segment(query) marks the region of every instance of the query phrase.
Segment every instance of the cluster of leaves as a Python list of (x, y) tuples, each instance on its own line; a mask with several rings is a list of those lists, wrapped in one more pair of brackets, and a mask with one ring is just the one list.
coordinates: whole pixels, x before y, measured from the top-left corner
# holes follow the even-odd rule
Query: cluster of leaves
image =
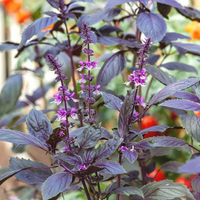
[[(197, 73), (196, 67), (184, 63), (176, 62), (163, 63), (166, 58), (171, 55), (173, 48), (183, 57), (186, 53), (199, 56), (200, 46), (195, 44), (177, 42), (178, 39), (190, 39), (187, 36), (172, 32), (166, 34), (167, 26), (164, 18), (168, 19), (170, 11), (173, 7), (182, 15), (192, 20), (200, 21), (199, 11), (193, 8), (183, 7), (174, 0), (125, 0), (109, 0), (104, 9), (90, 14), (84, 13), (85, 7), (75, 2), (79, 1), (94, 4), (94, 0), (77, 0), (65, 5), (63, 0), (47, 0), (54, 10), (43, 13), (49, 17), (40, 18), (31, 24), (23, 31), (21, 43), (5, 42), (0, 45), (0, 51), (18, 50), (16, 57), (20, 57), (28, 49), (32, 52), (31, 59), (38, 65), (35, 70), (20, 67), (16, 75), (10, 76), (1, 92), (0, 99), (0, 128), (7, 126), (15, 117), (19, 116), (19, 109), (31, 105), (36, 106), (36, 101), (41, 97), (45, 98), (46, 93), (54, 84), (44, 85), (42, 81), (44, 72), (44, 58), (47, 52), (59, 57), (63, 56), (69, 58), (71, 69), (71, 77), (76, 97), (80, 102), (75, 104), (68, 102), (70, 107), (76, 106), (77, 112), (84, 109), (83, 96), (78, 97), (75, 75), (76, 63), (74, 57), (81, 55), (83, 45), (79, 44), (82, 37), (80, 30), (82, 23), (87, 23), (90, 27), (103, 20), (104, 24), (101, 28), (92, 28), (93, 33), (92, 38), (96, 45), (100, 44), (115, 47), (118, 51), (101, 58), (105, 61), (96, 78), (96, 84), (101, 86), (102, 98), (95, 97), (98, 105), (92, 106), (98, 108), (103, 105), (110, 109), (119, 111), (117, 126), (112, 133), (99, 124), (91, 124), (85, 127), (81, 122), (79, 127), (69, 133), (71, 145), (69, 151), (62, 147), (66, 135), (60, 135), (61, 127), (52, 128), (53, 118), (51, 122), (44, 114), (55, 109), (46, 109), (39, 111), (32, 109), (29, 114), (19, 119), (13, 126), (26, 122), (28, 134), (12, 129), (0, 129), (0, 140), (16, 144), (20, 147), (30, 145), (38, 147), (51, 156), (52, 160), (52, 166), (47, 166), (39, 162), (11, 157), (10, 162), (10, 171), (0, 176), (1, 184), (13, 175), (21, 181), (43, 187), (35, 187), (32, 194), (40, 188), (43, 200), (59, 198), (60, 194), (75, 190), (80, 190), (84, 189), (87, 199), (108, 199), (114, 196), (119, 200), (121, 196), (125, 198), (142, 200), (159, 199), (180, 199), (184, 196), (188, 199), (200, 199), (200, 176), (194, 178), (190, 190), (182, 184), (167, 180), (155, 182), (147, 175), (155, 170), (155, 162), (148, 163), (155, 156), (166, 155), (171, 148), (190, 153), (192, 148), (193, 157), (186, 164), (173, 161), (165, 163), (161, 168), (162, 170), (177, 173), (200, 174), (200, 162), (199, 149), (183, 140), (174, 137), (164, 136), (144, 138), (142, 137), (149, 132), (164, 132), (168, 130), (184, 128), (193, 140), (200, 142), (199, 125), (200, 117), (191, 115), (186, 111), (200, 111), (200, 93), (199, 78), (195, 77), (179, 80), (174, 76), (169, 74), (162, 68)], [(151, 55), (145, 60), (149, 63), (144, 67), (150, 76), (165, 86), (153, 95), (144, 109), (140, 106), (135, 106), (133, 101), (138, 89), (129, 90), (125, 97), (118, 96), (112, 91), (106, 88), (113, 78), (124, 72), (128, 61), (127, 57), (133, 54), (133, 64), (129, 71), (134, 71), (139, 51), (141, 47), (141, 33), (152, 40), (154, 46), (151, 49)], [(157, 125), (141, 130), (141, 122), (150, 108), (156, 106), (162, 106), (179, 115), (182, 123), (182, 127), (172, 127), (164, 125)], [(30, 71), (41, 79), (41, 87), (34, 91), (33, 95), (26, 95), (27, 101), (19, 101), (23, 84), (21, 71)], [(136, 35), (123, 32), (118, 25), (125, 20), (131, 19), (136, 29)], [(134, 121), (138, 126), (130, 125), (130, 117), (134, 108), (139, 112), (139, 117)], [(160, 57), (155, 53), (158, 49), (163, 52), (163, 59), (159, 66), (154, 65)], [(60, 41), (55, 34), (67, 35), (67, 40)], [(107, 181), (113, 181), (104, 191), (101, 184)], [(160, 14), (153, 12), (150, 6), (155, 6)], [(146, 91), (146, 98), (151, 87), (151, 80)], [(130, 11), (123, 9), (124, 4), (130, 7)], [(56, 174), (52, 172), (51, 168), (56, 168)], [(136, 171), (135, 163), (140, 164)], [(67, 28), (72, 20), (73, 25)], [(54, 23), (51, 29), (47, 28)], [(76, 38), (75, 43), (71, 38)], [(124, 165), (128, 163), (128, 168)]]

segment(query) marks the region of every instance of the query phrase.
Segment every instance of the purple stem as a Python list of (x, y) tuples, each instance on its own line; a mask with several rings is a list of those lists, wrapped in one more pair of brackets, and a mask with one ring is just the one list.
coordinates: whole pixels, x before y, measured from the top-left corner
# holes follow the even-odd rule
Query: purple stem
[[(67, 24), (68, 23), (64, 22), (66, 30), (68, 41), (69, 43), (70, 53), (66, 52), (68, 51), (65, 51), (68, 56), (69, 54), (71, 65), (72, 77), (73, 87), (74, 85), (75, 98), (78, 99), (76, 84), (75, 77), (75, 70), (74, 63), (73, 59), (72, 50), (73, 49), (71, 45), (71, 42), (68, 31)], [(81, 126), (83, 126), (82, 118), (80, 115), (79, 118)], [(80, 110), (79, 109), (79, 103), (77, 102), (74, 104), (76, 105), (76, 109)]]
[(82, 183), (86, 194), (88, 200), (91, 200), (90, 195), (89, 193), (86, 185), (84, 179), (82, 179)]
[[(117, 177), (117, 186), (119, 189), (120, 185), (121, 175), (119, 174)], [(122, 158), (122, 154), (120, 152), (119, 154), (119, 164), (121, 165)], [(119, 200), (120, 198), (120, 194), (118, 194), (116, 198), (116, 200)]]
[[(90, 79), (88, 81), (89, 90), (88, 91), (88, 97), (90, 98), (91, 97), (90, 84)], [(88, 106), (90, 107), (88, 107), (89, 111), (89, 119), (91, 119), (91, 105), (90, 102)], [(90, 61), (90, 56), (88, 53), (88, 61)], [(90, 77), (90, 70), (88, 70), (88, 76)], [(88, 45), (88, 51), (89, 49), (89, 43)]]

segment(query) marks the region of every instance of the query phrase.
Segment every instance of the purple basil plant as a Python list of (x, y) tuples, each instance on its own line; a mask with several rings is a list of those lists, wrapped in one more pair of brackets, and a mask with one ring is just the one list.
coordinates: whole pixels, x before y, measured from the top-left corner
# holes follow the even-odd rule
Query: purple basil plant
[[(15, 43), (6, 41), (0, 45), (0, 50), (5, 51), (17, 49), (16, 57), (20, 57), (26, 50), (32, 51), (31, 57), (37, 67), (33, 70), (21, 67), (16, 75), (10, 76), (1, 92), (0, 99), (0, 140), (13, 143), (18, 149), (31, 145), (41, 149), (51, 160), (51, 166), (39, 162), (10, 156), (10, 170), (0, 176), (0, 185), (14, 175), (17, 179), (31, 185), (34, 189), (29, 196), (22, 200), (34, 199), (39, 194), (38, 199), (49, 200), (55, 200), (72, 191), (80, 191), (84, 195), (83, 199), (92, 200), (114, 199), (119, 200), (179, 200), (184, 199), (191, 200), (200, 199), (200, 151), (199, 147), (200, 137), (200, 117), (191, 114), (191, 111), (200, 111), (200, 78), (194, 76), (179, 80), (162, 69), (197, 73), (196, 67), (180, 62), (166, 62), (167, 58), (175, 52), (180, 56), (191, 55), (200, 56), (200, 46), (196, 44), (176, 42), (180, 39), (191, 39), (187, 36), (174, 32), (167, 32), (167, 26), (164, 18), (168, 19), (171, 9), (175, 9), (179, 14), (191, 20), (200, 21), (200, 12), (196, 9), (189, 7), (184, 7), (175, 0), (109, 0), (105, 2), (105, 7), (91, 14), (86, 13), (84, 6), (77, 4), (84, 1), (92, 7), (96, 4), (93, 0), (76, 0), (67, 4), (62, 0), (46, 0), (54, 11), (43, 12), (49, 17), (43, 17), (35, 21), (23, 31), (21, 43)], [(182, 125), (170, 126), (166, 123), (143, 128), (143, 119), (157, 106), (175, 113), (180, 118)], [(40, 87), (31, 95), (27, 95), (24, 101), (19, 100), (23, 84), (22, 74), (28, 71), (40, 78)], [(191, 186), (187, 187), (181, 183), (165, 178), (161, 180), (155, 179), (161, 170), (173, 174), (193, 174), (197, 175), (191, 181)], [(34, 108), (41, 97), (44, 101), (44, 109), (40, 110), (34, 109), (14, 122), (10, 128), (9, 123), (16, 117), (20, 116), (15, 114), (22, 108), (30, 106)], [(101, 121), (108, 118), (105, 107), (118, 113), (115, 127), (105, 128)], [(116, 91), (106, 88), (112, 80), (121, 73), (124, 81), (116, 84), (120, 87), (124, 90), (117, 96)], [(96, 59), (95, 52), (98, 46), (113, 50), (110, 55), (102, 55), (103, 65)], [(44, 76), (46, 63), (55, 74), (55, 79), (48, 84), (44, 83)], [(173, 149), (176, 155), (189, 155), (186, 163), (177, 159), (171, 159), (165, 156)], [(186, 140), (166, 134), (178, 130), (185, 129), (188, 134)], [(120, 29), (120, 23), (127, 20), (133, 28), (131, 34)], [(54, 101), (46, 99), (46, 93), (52, 87), (58, 87), (58, 92), (52, 96)], [(67, 57), (70, 64), (70, 73), (65, 74), (65, 68), (60, 55)], [(164, 85), (150, 96), (153, 81), (159, 82)], [(28, 135), (15, 128), (26, 122)], [(163, 133), (163, 136), (147, 137), (150, 132)], [(153, 177), (149, 175), (155, 171), (157, 162), (160, 163), (160, 168)], [(56, 112), (55, 116), (49, 120), (45, 114), (51, 112)], [(53, 23), (54, 27), (50, 30), (42, 31)], [(102, 27), (93, 26), (99, 22), (105, 23)], [(162, 52), (162, 56), (156, 54), (156, 50)], [(77, 63), (75, 56), (81, 58)], [(62, 34), (64, 41), (57, 35)], [(162, 159), (157, 159), (160, 155)]]

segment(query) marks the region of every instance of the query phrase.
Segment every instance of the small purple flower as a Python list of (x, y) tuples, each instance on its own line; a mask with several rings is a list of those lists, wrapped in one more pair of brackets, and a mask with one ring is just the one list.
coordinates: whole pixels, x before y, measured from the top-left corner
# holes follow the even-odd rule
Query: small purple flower
[(146, 85), (146, 81), (147, 79), (146, 74), (146, 70), (144, 69), (140, 70), (137, 70), (133, 71), (133, 73), (128, 76), (129, 80), (130, 80), (129, 82), (125, 82), (125, 83), (127, 86), (131, 84), (132, 81), (136, 86), (142, 85), (140, 86), (144, 87)]
[(58, 105), (60, 105), (62, 102), (62, 95), (58, 94), (56, 94), (52, 96), (56, 99), (52, 102), (51, 103)]
[(133, 115), (136, 119), (139, 115), (139, 113), (138, 112), (134, 112)]
[(81, 78), (82, 76), (82, 79), (80, 79), (76, 82), (81, 83), (86, 83), (87, 79), (86, 81), (85, 76), (87, 74), (82, 74), (84, 75), (80, 74), (79, 74)]
[(84, 165), (79, 167), (81, 168), (79, 169), (83, 170), (86, 170), (89, 166)]
[(78, 119), (78, 117), (76, 113), (76, 110), (73, 106), (70, 111), (70, 117), (71, 115), (72, 119), (76, 120), (74, 119)]
[(61, 107), (59, 107), (57, 113), (57, 117), (56, 121), (65, 121), (66, 120), (66, 116), (67, 114), (66, 110), (65, 110)]
[(139, 98), (141, 97), (139, 96), (137, 96), (136, 99), (136, 105), (141, 105), (144, 109), (146, 106), (146, 104), (144, 102), (144, 97)]
[(66, 144), (64, 151), (65, 152), (69, 151), (70, 149)]
[(124, 151), (128, 149), (126, 146), (121, 146), (119, 149), (119, 151)]
[(74, 94), (75, 95), (74, 91), (73, 93), (71, 93), (68, 91), (66, 91), (65, 94), (65, 98), (68, 102), (71, 98), (74, 102), (78, 102), (79, 100), (73, 98)]
[(60, 131), (59, 134), (59, 136), (64, 136), (64, 135), (63, 131)]
[(94, 55), (94, 51), (90, 49), (84, 48), (83, 51), (84, 53), (90, 56), (93, 56)]
[(93, 93), (97, 95), (100, 95), (102, 93), (98, 90), (100, 87), (100, 85), (98, 85), (94, 87), (94, 89)]
[(134, 152), (136, 151), (133, 145), (131, 150), (129, 151)]

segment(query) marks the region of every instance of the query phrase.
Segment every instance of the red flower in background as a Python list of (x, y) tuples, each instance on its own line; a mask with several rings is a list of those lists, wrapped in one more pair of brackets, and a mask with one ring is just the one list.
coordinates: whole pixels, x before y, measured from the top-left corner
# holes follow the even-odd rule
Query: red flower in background
[(7, 14), (14, 14), (15, 17), (17, 22), (19, 23), (23, 23), (26, 20), (31, 18), (31, 12), (23, 8), (23, 0), (2, 0), (2, 3), (4, 6)]
[(154, 171), (147, 175), (147, 177), (152, 178), (154, 178), (154, 181), (159, 181), (167, 179), (166, 178), (164, 171), (160, 170), (159, 170), (158, 166)]
[[(145, 116), (142, 120), (142, 125), (141, 123), (142, 129), (146, 129), (151, 127), (154, 126), (158, 125), (158, 121), (152, 116)], [(144, 135), (144, 139), (147, 138), (155, 136), (161, 136), (161, 133), (154, 131), (152, 132), (148, 132), (148, 133)]]
[(17, 22), (21, 24), (22, 23), (28, 19), (32, 18), (31, 17), (31, 15), (30, 11), (22, 9), (20, 9), (16, 14), (16, 18)]

